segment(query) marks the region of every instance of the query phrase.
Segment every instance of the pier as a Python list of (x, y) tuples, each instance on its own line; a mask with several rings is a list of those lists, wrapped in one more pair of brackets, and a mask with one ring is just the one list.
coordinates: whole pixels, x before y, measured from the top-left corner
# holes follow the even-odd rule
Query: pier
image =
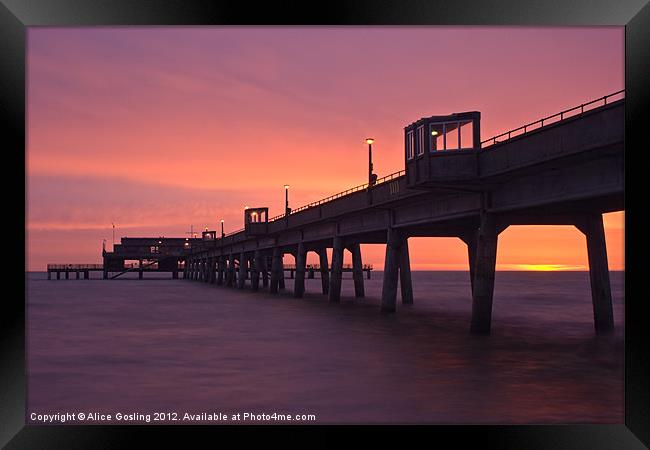
[[(284, 255), (291, 255), (296, 263), (288, 269), (293, 280), (293, 296), (300, 299), (305, 293), (305, 277), (320, 273), (321, 291), (333, 304), (341, 300), (342, 272), (351, 271), (356, 298), (364, 297), (364, 270), (369, 278), (371, 267), (363, 265), (360, 244), (386, 244), (381, 305), (383, 314), (397, 311), (397, 290), (399, 286), (403, 305), (414, 303), (408, 241), (412, 237), (456, 237), (466, 244), (470, 271), (468, 298), (472, 305), (470, 329), (473, 333), (490, 333), (496, 260), (499, 234), (512, 225), (573, 225), (584, 234), (588, 256), (595, 332), (606, 333), (613, 329), (612, 301), (602, 214), (624, 210), (624, 99), (622, 90), (481, 141), (479, 111), (472, 111), (422, 118), (404, 127), (404, 170), (378, 179), (370, 166), (368, 182), (307, 205), (269, 219), (267, 207), (248, 208), (244, 212), (244, 228), (218, 237), (216, 231), (205, 230), (200, 238), (124, 238), (109, 252), (103, 249), (103, 279), (116, 278), (115, 274), (136, 270), (143, 276), (149, 261), (159, 271), (171, 271), (174, 277), (256, 292), (262, 287), (274, 295), (285, 287)], [(309, 251), (316, 254), (321, 264), (308, 267), (306, 260)], [(352, 266), (342, 265), (345, 251), (351, 254)], [(138, 269), (124, 265), (128, 260), (137, 260)], [(57, 276), (70, 270), (52, 269)]]

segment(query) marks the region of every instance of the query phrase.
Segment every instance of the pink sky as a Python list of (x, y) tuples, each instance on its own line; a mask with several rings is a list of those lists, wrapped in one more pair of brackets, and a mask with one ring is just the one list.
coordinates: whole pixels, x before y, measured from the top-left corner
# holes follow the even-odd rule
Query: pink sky
[[(226, 220), (226, 231), (241, 228), (244, 206), (269, 206), (273, 215), (283, 212), (284, 184), (290, 184), (293, 208), (366, 181), (367, 149), (362, 139), (372, 134), (375, 172), (382, 176), (403, 169), (403, 126), (423, 116), (470, 110), (481, 110), (483, 138), (623, 88), (624, 28), (616, 27), (535, 28), (515, 27), (104, 27), (67, 29), (32, 28), (28, 29), (27, 270), (44, 270), (47, 263), (101, 262), (101, 239), (111, 240), (111, 222), (115, 222), (118, 236), (183, 236), (190, 226), (217, 228), (220, 219)], [(572, 227), (511, 227), (500, 236), (498, 268), (515, 269), (535, 265), (560, 265), (567, 268), (586, 268), (585, 238)], [(413, 267), (423, 269), (467, 269), (466, 249), (458, 239), (410, 239)], [(610, 269), (623, 269), (623, 212), (605, 216)], [(383, 266), (383, 246), (364, 246), (365, 262)]]

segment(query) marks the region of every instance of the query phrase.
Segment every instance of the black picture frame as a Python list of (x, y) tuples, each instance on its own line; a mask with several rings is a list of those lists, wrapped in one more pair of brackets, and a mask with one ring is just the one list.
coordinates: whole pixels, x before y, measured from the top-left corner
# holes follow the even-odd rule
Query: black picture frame
[[(2, 137), (6, 164), (3, 178), (5, 198), (14, 202), (11, 228), (7, 229), (5, 248), (11, 263), (4, 268), (12, 286), (21, 285), (10, 269), (25, 255), (25, 221), (26, 201), (25, 182), (11, 178), (12, 173), (25, 173), (25, 120), (26, 28), (34, 26), (157, 25), (251, 25), (266, 24), (289, 25), (514, 25), (564, 26), (611, 25), (625, 26), (626, 142), (626, 259), (625, 292), (628, 300), (625, 305), (625, 424), (615, 425), (448, 426), (418, 427), (417, 431), (431, 433), (432, 442), (444, 442), (447, 438), (459, 446), (472, 441), (483, 447), (508, 448), (583, 448), (587, 449), (640, 448), (650, 445), (650, 357), (644, 294), (640, 282), (644, 265), (628, 263), (640, 258), (642, 249), (638, 247), (641, 211), (631, 204), (629, 193), (636, 192), (643, 176), (641, 129), (646, 126), (650, 85), (650, 7), (645, 0), (555, 0), (542, 3), (534, 0), (451, 1), (435, 0), (394, 1), (368, 0), (314, 2), (270, 2), (251, 5), (235, 1), (131, 0), (0, 0), (0, 109), (3, 124), (9, 125)], [(17, 290), (2, 297), (2, 381), (0, 385), (0, 443), (8, 448), (119, 448), (132, 446), (132, 438), (156, 439), (170, 447), (178, 437), (185, 447), (187, 437), (196, 437), (224, 445), (223, 432), (235, 433), (237, 439), (248, 440), (252, 430), (275, 434), (276, 427), (172, 427), (112, 426), (25, 426), (25, 299)], [(311, 433), (324, 427), (307, 426), (290, 429), (291, 438), (305, 438), (318, 445), (340, 445), (340, 440), (314, 440)], [(381, 439), (393, 426), (368, 430)]]

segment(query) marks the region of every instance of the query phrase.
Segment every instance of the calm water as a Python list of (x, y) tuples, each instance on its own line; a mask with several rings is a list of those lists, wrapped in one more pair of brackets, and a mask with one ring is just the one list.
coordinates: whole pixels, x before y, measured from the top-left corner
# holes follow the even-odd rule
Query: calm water
[(274, 297), (264, 292), (254, 293), (184, 280), (46, 280), (45, 273), (28, 274), (27, 331), (28, 413), (87, 412), (121, 413), (188, 412), (315, 414), (317, 423), (619, 423), (623, 422), (623, 272), (611, 272), (616, 332), (611, 336), (597, 337), (594, 333), (588, 272), (497, 272), (491, 337), (469, 334), (471, 303), (468, 273), (460, 272), (413, 272), (415, 305), (399, 306), (395, 316), (378, 313), (382, 272), (373, 272), (372, 280), (366, 280), (366, 299), (354, 301), (352, 279), (343, 279), (343, 303), (333, 306), (319, 293), (320, 279), (307, 280), (305, 299), (293, 299), (289, 279), (285, 293)]

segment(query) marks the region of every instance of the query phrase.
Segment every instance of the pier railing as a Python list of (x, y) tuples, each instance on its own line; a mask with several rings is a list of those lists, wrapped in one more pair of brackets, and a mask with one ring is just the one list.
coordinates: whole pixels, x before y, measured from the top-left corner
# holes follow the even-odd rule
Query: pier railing
[[(306, 264), (306, 270), (320, 270), (320, 264)], [(283, 266), (284, 270), (296, 270), (296, 264), (284, 264)], [(363, 264), (361, 269), (365, 271), (368, 270), (373, 270), (373, 264)], [(353, 270), (353, 265), (351, 264), (343, 264), (343, 270)], [(331, 265), (327, 268), (331, 270)]]
[(481, 142), (481, 148), (504, 142), (510, 139), (539, 129), (545, 126), (553, 124), (568, 118), (578, 116), (595, 108), (607, 105), (608, 101), (611, 102), (616, 97), (621, 97), (614, 100), (619, 100), (624, 98), (624, 89), (613, 93), (568, 109), (559, 112), (554, 114), (505, 132), (487, 139)]
[[(360, 185), (353, 187), (319, 200), (310, 203), (293, 210), (289, 213), (291, 215), (310, 208), (315, 207), (354, 193), (368, 189), (369, 185), (368, 182)], [(392, 180), (405, 174), (405, 170), (401, 170), (378, 179), (373, 186), (375, 186)], [(269, 222), (285, 218), (287, 214), (280, 214), (269, 219)]]
[(99, 270), (103, 269), (103, 264), (47, 264), (47, 270)]

